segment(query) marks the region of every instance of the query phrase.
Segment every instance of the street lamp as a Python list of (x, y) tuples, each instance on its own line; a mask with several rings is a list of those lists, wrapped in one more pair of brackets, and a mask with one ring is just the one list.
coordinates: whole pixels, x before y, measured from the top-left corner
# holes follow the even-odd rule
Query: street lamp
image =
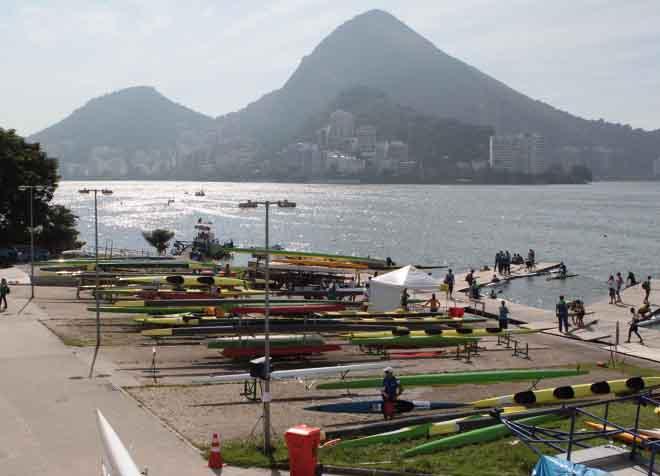
[(93, 192), (94, 196), (94, 206), (95, 228), (95, 291), (96, 313), (96, 345), (88, 377), (92, 379), (96, 360), (100, 346), (101, 341), (100, 320), (99, 283), (99, 268), (98, 263), (99, 259), (98, 254), (99, 249), (98, 244), (98, 212), (97, 199), (98, 193), (102, 193), (104, 195), (110, 195), (114, 192), (108, 189), (91, 189), (86, 188), (79, 190), (80, 194), (88, 195)]
[(34, 214), (33, 209), (34, 191), (41, 192), (47, 189), (47, 187), (39, 185), (20, 185), (17, 190), (24, 192), (29, 191), (29, 199), (30, 221), (30, 248), (31, 278), (31, 299), (34, 299)]
[(269, 263), (270, 259), (269, 246), (269, 213), (271, 205), (275, 205), (281, 208), (295, 208), (297, 203), (286, 200), (278, 201), (249, 201), (239, 203), (239, 208), (256, 208), (260, 205), (264, 205), (266, 210), (265, 219), (265, 285), (264, 304), (265, 304), (264, 315), (264, 390), (262, 394), (263, 410), (264, 436), (264, 451), (266, 455), (271, 455), (272, 449), (271, 445), (270, 420), (270, 403), (272, 398), (270, 392), (270, 325), (269, 316), (270, 312), (269, 289)]

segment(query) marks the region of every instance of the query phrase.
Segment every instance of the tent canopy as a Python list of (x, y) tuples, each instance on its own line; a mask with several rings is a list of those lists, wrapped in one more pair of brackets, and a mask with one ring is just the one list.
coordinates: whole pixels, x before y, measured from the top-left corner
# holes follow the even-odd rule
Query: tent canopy
[(410, 265), (371, 279), (369, 287), (369, 311), (391, 311), (399, 308), (401, 301), (401, 294), (403, 289), (437, 291), (442, 281), (434, 279), (434, 278)]
[(427, 290), (436, 289), (441, 285), (441, 281), (436, 279), (424, 272), (419, 270), (411, 265), (409, 265), (399, 269), (374, 278), (371, 281), (372, 285), (375, 282), (381, 284), (402, 288), (417, 289), (425, 289)]

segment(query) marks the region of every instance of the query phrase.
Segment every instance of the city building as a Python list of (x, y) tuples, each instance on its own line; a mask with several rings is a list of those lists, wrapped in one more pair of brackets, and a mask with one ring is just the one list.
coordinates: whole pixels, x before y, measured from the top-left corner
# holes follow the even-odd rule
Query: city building
[(354, 137), (355, 121), (353, 114), (342, 110), (337, 110), (330, 115), (329, 131), (328, 138), (328, 146), (332, 148), (342, 145), (345, 139)]
[(358, 127), (356, 131), (358, 151), (361, 155), (371, 157), (375, 156), (376, 148), (376, 135), (377, 131), (376, 127), (369, 125), (363, 125)]
[(535, 174), (543, 173), (546, 169), (544, 140), (542, 135), (537, 134), (519, 134), (515, 135), (490, 136), (490, 157), (489, 161), (492, 169), (514, 173)]
[(336, 151), (331, 151), (325, 153), (325, 167), (327, 171), (340, 175), (347, 176), (360, 174), (365, 171), (366, 164), (365, 160), (358, 158), (354, 156), (346, 155)]

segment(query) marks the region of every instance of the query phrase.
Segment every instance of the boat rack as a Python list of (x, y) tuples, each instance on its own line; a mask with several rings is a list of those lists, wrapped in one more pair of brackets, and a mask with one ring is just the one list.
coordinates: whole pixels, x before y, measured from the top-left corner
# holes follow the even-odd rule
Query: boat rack
[[(567, 405), (547, 411), (550, 413), (556, 412), (570, 418), (570, 426), (569, 431), (565, 431), (524, 424), (513, 420), (499, 410), (494, 410), (493, 414), (522, 442), (540, 457), (544, 454), (538, 447), (546, 446), (560, 452), (565, 453), (567, 461), (571, 461), (571, 455), (575, 448), (585, 449), (592, 447), (585, 441), (601, 438), (609, 438), (617, 434), (626, 433), (630, 434), (633, 440), (629, 458), (648, 467), (648, 476), (654, 475), (656, 454), (660, 449), (660, 440), (647, 441), (639, 431), (640, 415), (641, 407), (649, 405), (660, 407), (660, 393), (656, 393), (657, 387), (642, 394), (632, 395), (594, 402), (589, 402), (573, 405)], [(624, 427), (609, 419), (609, 411), (612, 404), (636, 403), (635, 420), (633, 427)], [(595, 422), (603, 424), (603, 430), (583, 431), (576, 429), (576, 420), (580, 417), (587, 417)], [(603, 418), (593, 413), (593, 407), (603, 407)], [(650, 457), (642, 454), (644, 450), (650, 453)]]

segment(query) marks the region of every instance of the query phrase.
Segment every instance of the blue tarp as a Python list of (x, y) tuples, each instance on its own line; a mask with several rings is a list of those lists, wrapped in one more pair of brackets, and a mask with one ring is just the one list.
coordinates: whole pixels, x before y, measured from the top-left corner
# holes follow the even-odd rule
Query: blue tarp
[(564, 459), (547, 456), (542, 456), (535, 467), (532, 472), (532, 476), (607, 476), (612, 474), (598, 469), (589, 468), (581, 464), (572, 463)]

